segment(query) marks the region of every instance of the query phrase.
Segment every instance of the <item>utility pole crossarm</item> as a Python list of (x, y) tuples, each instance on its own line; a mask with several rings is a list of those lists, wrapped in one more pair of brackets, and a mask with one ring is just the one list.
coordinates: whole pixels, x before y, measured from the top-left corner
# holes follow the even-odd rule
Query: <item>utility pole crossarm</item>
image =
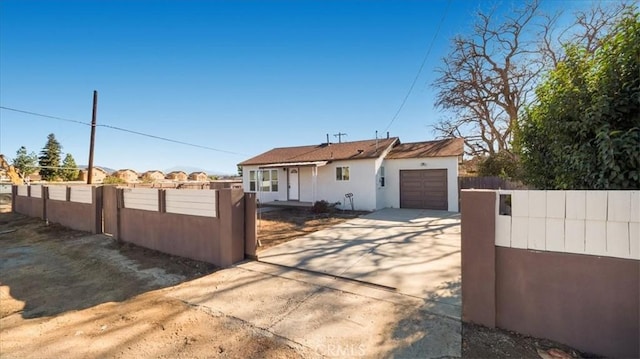
[(347, 137), (347, 133), (343, 133), (339, 132), (339, 133), (333, 135), (334, 137), (338, 137), (338, 142), (341, 143), (341, 140), (343, 136)]

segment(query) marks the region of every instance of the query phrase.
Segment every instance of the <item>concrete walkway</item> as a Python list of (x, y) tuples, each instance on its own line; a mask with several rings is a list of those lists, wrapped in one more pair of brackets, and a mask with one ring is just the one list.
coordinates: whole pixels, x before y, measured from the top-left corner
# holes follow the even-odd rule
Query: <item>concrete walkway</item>
[(276, 263), (247, 262), (168, 289), (166, 294), (214, 314), (233, 317), (250, 324), (262, 332), (279, 337), (307, 357), (424, 358), (457, 357), (461, 356), (459, 215), (443, 212), (402, 210), (383, 210), (281, 245), (262, 253), (259, 258)]
[(441, 301), (460, 306), (460, 216), (456, 213), (440, 211), (400, 209), (384, 209), (373, 213), (274, 247), (259, 253), (259, 261), (307, 270), (366, 282), (390, 288), (401, 293), (425, 299)]

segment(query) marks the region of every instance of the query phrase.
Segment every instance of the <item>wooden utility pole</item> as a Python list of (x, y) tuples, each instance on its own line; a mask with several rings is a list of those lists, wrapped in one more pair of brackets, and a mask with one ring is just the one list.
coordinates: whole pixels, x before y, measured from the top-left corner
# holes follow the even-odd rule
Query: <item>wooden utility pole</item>
[(340, 133), (334, 134), (334, 137), (338, 137), (339, 144), (340, 142), (341, 144), (341, 140), (342, 136), (347, 136), (347, 134), (346, 133), (342, 133), (338, 132)]
[(91, 131), (90, 144), (89, 157), (89, 161), (87, 171), (88, 171), (87, 176), (87, 184), (92, 184), (92, 177), (94, 158), (95, 133), (96, 127), (97, 107), (98, 93), (94, 89), (93, 98), (93, 107), (92, 114)]

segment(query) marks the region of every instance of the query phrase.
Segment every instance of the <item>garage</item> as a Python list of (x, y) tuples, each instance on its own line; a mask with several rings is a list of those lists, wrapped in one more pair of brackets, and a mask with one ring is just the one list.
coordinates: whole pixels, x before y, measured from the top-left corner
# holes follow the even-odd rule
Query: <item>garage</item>
[(423, 209), (448, 210), (447, 173), (447, 169), (431, 169), (427, 170), (400, 170), (400, 208), (406, 208)]

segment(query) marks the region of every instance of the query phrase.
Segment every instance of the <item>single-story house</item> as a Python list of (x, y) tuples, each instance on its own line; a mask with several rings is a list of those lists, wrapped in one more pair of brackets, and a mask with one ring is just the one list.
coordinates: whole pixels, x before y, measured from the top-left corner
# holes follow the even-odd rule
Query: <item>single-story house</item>
[(138, 178), (139, 176), (137, 172), (131, 169), (122, 169), (115, 171), (112, 175), (112, 176), (120, 179), (126, 182), (127, 183), (133, 183), (138, 182)]
[[(103, 169), (99, 167), (93, 167), (92, 172), (92, 183), (102, 183), (107, 176), (108, 176), (108, 172)], [(86, 182), (88, 178), (88, 169), (82, 169), (80, 171), (78, 179), (81, 181)]]
[(172, 171), (166, 175), (166, 179), (182, 182), (183, 181), (187, 181), (188, 177), (186, 173), (183, 171)]
[(162, 171), (156, 170), (151, 170), (143, 173), (140, 177), (141, 180), (147, 182), (157, 182), (162, 181), (165, 179), (165, 175)]
[(194, 181), (205, 182), (209, 181), (208, 175), (204, 172), (200, 171), (196, 172), (193, 172), (188, 175), (188, 179)]
[(458, 211), (458, 165), (463, 153), (463, 139), (453, 139), (402, 144), (397, 137), (338, 143), (323, 143), (315, 145), (275, 148), (238, 164), (242, 167), (244, 189), (248, 192), (255, 192), (261, 203), (281, 201), (312, 203), (323, 199), (331, 203), (341, 202), (341, 208), (350, 209), (352, 200), (355, 210), (374, 210), (384, 208), (417, 208)]

